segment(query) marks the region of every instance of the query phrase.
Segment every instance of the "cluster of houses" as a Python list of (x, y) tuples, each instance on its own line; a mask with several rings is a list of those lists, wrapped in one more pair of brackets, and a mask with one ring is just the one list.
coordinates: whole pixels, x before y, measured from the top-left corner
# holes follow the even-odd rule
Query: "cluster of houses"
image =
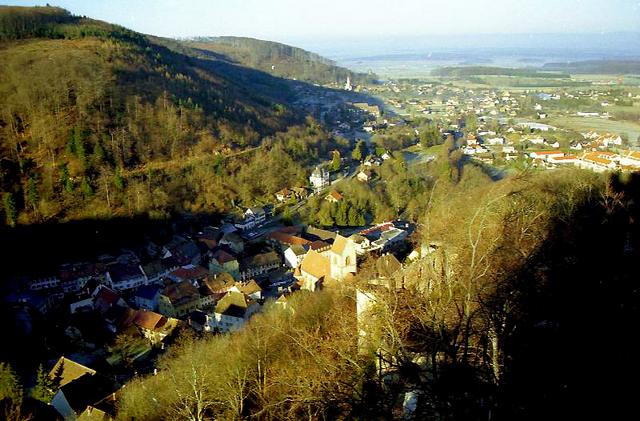
[(516, 159), (521, 156), (531, 159), (534, 167), (541, 168), (555, 168), (560, 166), (571, 165), (598, 172), (613, 170), (630, 171), (636, 171), (640, 170), (639, 152), (620, 149), (624, 142), (619, 135), (610, 133), (599, 134), (593, 131), (582, 133), (583, 139), (571, 143), (569, 147), (570, 154), (560, 151), (560, 143), (556, 140), (549, 140), (539, 134), (528, 134), (520, 137), (518, 143), (540, 148), (541, 149), (525, 153), (523, 148), (517, 148), (514, 142), (491, 131), (480, 129), (476, 134), (469, 133), (461, 146), (463, 154), (470, 156), (475, 159), (490, 164), (494, 164), (494, 157), (498, 154), (507, 161)]
[(416, 85), (408, 81), (390, 81), (371, 90), (385, 97), (387, 102), (396, 109), (399, 114), (406, 115), (424, 115), (449, 119), (454, 119), (462, 113), (473, 113), (477, 115), (496, 116), (501, 115), (513, 117), (517, 116), (521, 109), (519, 100), (527, 95), (521, 94), (515, 94), (507, 90), (489, 89), (478, 90), (446, 85), (436, 85), (429, 83)]
[(588, 131), (581, 134), (584, 140), (571, 143), (570, 148), (577, 151), (586, 150), (604, 149), (618, 147), (622, 146), (623, 142), (622, 138), (619, 135), (610, 133), (600, 134), (594, 131)]
[(631, 172), (640, 171), (640, 152), (636, 151), (624, 151), (615, 152), (600, 150), (591, 150), (575, 155), (565, 155), (565, 153), (560, 151), (547, 151), (533, 152), (528, 155), (533, 159), (534, 166), (545, 167), (554, 167), (564, 165), (572, 165), (597, 172), (614, 171), (618, 170)]
[(63, 356), (58, 359), (49, 374), (54, 389), (50, 391), (54, 394), (50, 404), (61, 417), (57, 417), (53, 414), (48, 419), (83, 420), (115, 420), (118, 396), (121, 386), (113, 377), (97, 371), (71, 359)]
[[(265, 298), (265, 291), (255, 279), (248, 282), (238, 281), (231, 273), (237, 273), (238, 266), (230, 264), (231, 254), (218, 250), (214, 253), (218, 258), (211, 272), (202, 266), (186, 265), (173, 269), (165, 267), (166, 276), (157, 277), (162, 281), (145, 283), (134, 287), (116, 290), (107, 280), (106, 273), (98, 283), (99, 270), (86, 274), (90, 265), (79, 266), (76, 273), (90, 278), (80, 290), (94, 283), (98, 286), (85, 299), (70, 303), (70, 313), (77, 315), (92, 313), (105, 321), (109, 332), (120, 335), (128, 335), (146, 339), (152, 345), (162, 344), (176, 329), (189, 327), (201, 332), (231, 332), (237, 330), (254, 314), (259, 311)], [(408, 236), (408, 224), (397, 222), (381, 224), (346, 237), (337, 233), (311, 227), (283, 227), (269, 234), (266, 241), (276, 255), (282, 255), (293, 277), (293, 283), (271, 282), (269, 286), (285, 293), (297, 288), (312, 291), (346, 281), (354, 276), (358, 270), (358, 259), (371, 250), (385, 250), (375, 264), (376, 273), (371, 275), (372, 283), (388, 281), (403, 265), (388, 251)], [(54, 394), (49, 404), (65, 419), (114, 419), (119, 392), (122, 386), (109, 371), (98, 372), (80, 353), (76, 353), (80, 358), (63, 356), (56, 361), (49, 373)], [(288, 306), (287, 293), (273, 295), (276, 305)], [(143, 346), (133, 350), (133, 360), (148, 353), (149, 347)], [(83, 337), (80, 329), (70, 326), (66, 333), (71, 337)], [(195, 241), (206, 240), (208, 249), (213, 236), (204, 233)], [(139, 266), (142, 273), (151, 266), (147, 263)], [(183, 244), (182, 240), (173, 239), (170, 244)], [(38, 286), (46, 290), (48, 286), (43, 280)], [(63, 269), (70, 270), (68, 265)]]

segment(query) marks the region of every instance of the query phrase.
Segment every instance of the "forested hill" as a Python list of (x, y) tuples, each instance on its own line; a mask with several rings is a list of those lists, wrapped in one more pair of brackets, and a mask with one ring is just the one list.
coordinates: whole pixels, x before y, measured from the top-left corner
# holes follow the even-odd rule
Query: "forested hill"
[(211, 37), (197, 38), (186, 42), (187, 45), (206, 53), (214, 53), (218, 58), (228, 60), (266, 72), (276, 76), (323, 84), (337, 83), (344, 84), (348, 76), (356, 83), (373, 80), (376, 76), (355, 73), (338, 66), (334, 62), (319, 55), (299, 48), (275, 42), (259, 40), (251, 38), (227, 36), (223, 37)]
[[(223, 211), (243, 197), (256, 197), (276, 191), (292, 176), (289, 171), (279, 171), (277, 180), (242, 175), (251, 166), (245, 151), (255, 150), (265, 138), (297, 124), (306, 124), (304, 116), (290, 107), (295, 82), (240, 65), (204, 57), (183, 45), (174, 45), (112, 24), (72, 15), (65, 10), (51, 7), (0, 7), (0, 219), (10, 225), (63, 219), (106, 218), (139, 214), (164, 215), (176, 211)], [(329, 142), (320, 128), (313, 125), (298, 141)], [(290, 169), (298, 178), (305, 176), (302, 167), (291, 164)], [(260, 154), (270, 154), (270, 148), (260, 148)], [(265, 162), (265, 156), (256, 155), (255, 159)]]
[(547, 78), (568, 78), (571, 76), (565, 73), (549, 72), (540, 71), (532, 68), (528, 69), (520, 69), (485, 66), (454, 66), (452, 67), (440, 67), (432, 71), (432, 75), (436, 76), (453, 77), (484, 76), (505, 76), (524, 77)]
[(543, 66), (544, 70), (549, 70), (562, 71), (580, 74), (640, 74), (640, 60), (591, 60), (589, 61), (585, 61), (562, 63), (547, 63)]

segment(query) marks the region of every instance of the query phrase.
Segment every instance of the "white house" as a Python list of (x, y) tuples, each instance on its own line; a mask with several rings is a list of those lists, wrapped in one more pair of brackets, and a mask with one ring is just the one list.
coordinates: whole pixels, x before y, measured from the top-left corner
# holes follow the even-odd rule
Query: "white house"
[(564, 156), (558, 157), (554, 156), (548, 157), (547, 162), (552, 163), (550, 164), (565, 165), (574, 165), (578, 163), (578, 159), (576, 156), (568, 155), (569, 156)]
[(627, 155), (623, 156), (620, 160), (620, 165), (623, 166), (632, 167), (636, 167), (636, 168), (640, 167), (640, 152), (636, 151), (630, 151)]
[(33, 279), (29, 282), (29, 287), (31, 291), (37, 291), (45, 289), (50, 289), (58, 287), (60, 285), (60, 281), (55, 275), (50, 277), (45, 277), (41, 278)]
[(487, 139), (487, 143), (490, 145), (503, 145), (504, 143), (504, 138), (500, 137), (495, 137)]
[(328, 171), (324, 168), (316, 167), (309, 178), (311, 184), (316, 191), (320, 190), (330, 185), (330, 176)]
[(541, 159), (545, 161), (548, 161), (550, 157), (558, 158), (559, 157), (563, 157), (565, 153), (558, 151), (543, 151), (541, 152), (532, 152), (528, 155), (533, 159)]
[(284, 253), (284, 257), (285, 263), (288, 267), (294, 268), (298, 267), (302, 261), (302, 260), (307, 252), (302, 245), (293, 245), (286, 249)]
[(339, 280), (343, 279), (350, 273), (355, 274), (357, 269), (356, 252), (356, 248), (353, 241), (338, 234), (329, 252), (331, 273), (331, 278)]
[(242, 219), (234, 223), (235, 227), (243, 231), (249, 229), (262, 225), (266, 220), (266, 213), (263, 208), (257, 207), (249, 208), (245, 211)]
[(294, 276), (299, 282), (302, 289), (306, 289), (312, 291), (320, 287), (327, 281), (333, 280), (338, 281), (345, 279), (350, 274), (355, 274), (357, 270), (357, 248), (355, 242), (338, 234), (332, 246), (329, 250), (319, 253), (312, 249), (306, 254), (300, 265), (295, 271)]
[(259, 305), (237, 289), (237, 287), (233, 287), (226, 295), (219, 300), (216, 306), (215, 311), (209, 319), (210, 327), (210, 331), (229, 332), (238, 330), (248, 319), (260, 309)]
[(358, 181), (365, 182), (366, 182), (370, 181), (372, 175), (371, 171), (367, 170), (368, 171), (360, 171), (357, 175), (356, 177)]
[(106, 275), (107, 282), (116, 290), (120, 291), (133, 289), (148, 283), (148, 280), (141, 266), (139, 265), (126, 265), (118, 263), (110, 267), (107, 272)]

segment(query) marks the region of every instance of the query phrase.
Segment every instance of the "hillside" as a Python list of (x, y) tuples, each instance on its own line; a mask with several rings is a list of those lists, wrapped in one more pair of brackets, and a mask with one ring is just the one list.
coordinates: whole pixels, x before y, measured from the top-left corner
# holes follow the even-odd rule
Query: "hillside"
[(312, 52), (280, 43), (249, 38), (224, 36), (226, 37), (213, 37), (199, 38), (186, 42), (186, 45), (219, 59), (233, 62), (269, 73), (275, 76), (322, 84), (344, 84), (348, 76), (356, 83), (372, 80), (374, 75), (357, 74), (338, 66), (332, 61)]
[[(263, 139), (296, 124), (305, 124), (304, 116), (290, 107), (294, 83), (244, 66), (205, 57), (182, 45), (173, 44), (100, 21), (73, 16), (63, 9), (48, 7), (26, 8), (0, 6), (0, 191), (4, 219), (9, 225), (59, 219), (98, 218), (139, 214), (164, 215), (176, 211), (223, 211), (249, 192), (266, 194), (258, 184), (265, 181), (244, 175), (252, 159), (263, 160), (270, 154), (270, 146), (253, 154), (243, 154), (260, 145)], [(321, 137), (325, 143), (329, 141), (315, 125), (297, 139)], [(269, 182), (269, 189), (280, 189), (287, 178)], [(295, 163), (289, 168), (299, 179), (303, 169)], [(230, 185), (236, 177), (244, 181)], [(288, 177), (286, 170), (277, 176)]]
[[(631, 268), (638, 254), (638, 231), (627, 224), (639, 211), (632, 205), (639, 185), (637, 178), (610, 177), (579, 170), (525, 173), (495, 183), (469, 167), (455, 186), (446, 177), (439, 179), (428, 210), (423, 216), (422, 243), (431, 245), (429, 253), (382, 278), (374, 278), (380, 261), (373, 258), (363, 263), (355, 279), (318, 292), (299, 291), (287, 297), (286, 306), (270, 304), (234, 335), (207, 335), (195, 341), (188, 334), (160, 361), (157, 374), (137, 377), (128, 383), (121, 396), (119, 418), (143, 420), (184, 418), (203, 419), (381, 419), (454, 420), (571, 419), (603, 414), (606, 419), (631, 408), (633, 390), (617, 378), (633, 378), (639, 367), (632, 349), (612, 355), (611, 349), (625, 349), (628, 333), (636, 326), (638, 281)], [(416, 403), (412, 417), (402, 413), (409, 397)], [(586, 396), (593, 404), (583, 405)]]

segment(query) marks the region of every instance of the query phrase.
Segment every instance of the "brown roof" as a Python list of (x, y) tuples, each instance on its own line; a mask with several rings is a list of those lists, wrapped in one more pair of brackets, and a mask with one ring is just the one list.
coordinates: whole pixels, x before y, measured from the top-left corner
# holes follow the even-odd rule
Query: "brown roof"
[(302, 227), (300, 226), (284, 226), (286, 227), (281, 227), (275, 232), (279, 232), (292, 235), (297, 235), (301, 233), (302, 231)]
[(161, 327), (166, 323), (167, 319), (163, 316), (159, 314), (152, 311), (141, 310), (137, 312), (133, 323), (142, 328), (149, 330), (155, 330)]
[(235, 279), (229, 274), (225, 272), (218, 274), (215, 278), (211, 279), (207, 279), (205, 282), (210, 289), (215, 292), (220, 292), (225, 291), (230, 288), (235, 284)]
[(229, 307), (234, 306), (243, 309), (247, 309), (251, 302), (243, 292), (230, 291), (221, 298), (218, 302), (215, 309), (215, 313), (224, 313)]
[(328, 249), (332, 246), (329, 243), (319, 240), (312, 242), (309, 247), (310, 247), (310, 250), (314, 250), (315, 251)]
[(338, 234), (332, 246), (331, 251), (337, 254), (341, 255), (343, 254), (345, 250), (349, 240), (346, 238)]
[(268, 237), (282, 243), (290, 245), (305, 245), (310, 243), (310, 241), (300, 237), (281, 232), (275, 231), (277, 232), (269, 233)]
[(178, 301), (183, 298), (190, 297), (199, 297), (199, 293), (197, 289), (188, 281), (184, 281), (177, 284), (170, 285), (163, 290), (162, 290), (161, 294), (165, 296), (170, 299), (170, 301), (174, 302)]
[(108, 305), (112, 305), (119, 301), (120, 295), (111, 289), (103, 286), (95, 297), (95, 302), (99, 301), (103, 302)]
[(184, 280), (199, 279), (203, 278), (209, 273), (206, 269), (200, 266), (194, 266), (196, 267), (186, 268), (182, 267), (175, 270), (170, 273), (176, 277)]
[(236, 258), (232, 255), (223, 250), (218, 250), (218, 251), (214, 253), (213, 257), (221, 264), (223, 264), (236, 260)]
[(249, 268), (267, 266), (280, 263), (280, 259), (278, 255), (275, 251), (271, 251), (266, 253), (262, 253), (243, 259), (242, 264), (243, 268)]
[(305, 256), (301, 264), (301, 270), (309, 274), (318, 279), (330, 275), (330, 262), (328, 258), (313, 250), (310, 250)]
[(59, 386), (61, 387), (72, 382), (86, 374), (95, 375), (96, 371), (62, 356), (56, 363), (48, 375), (52, 378), (60, 377), (60, 381)]
[(253, 293), (262, 291), (262, 288), (257, 284), (255, 280), (252, 280), (247, 283), (239, 287), (240, 291), (245, 294), (249, 295)]
[(324, 241), (332, 240), (335, 239), (336, 233), (331, 231), (321, 229), (310, 226), (306, 228), (306, 234), (316, 237)]
[(378, 275), (383, 278), (388, 278), (402, 268), (401, 264), (394, 255), (390, 254), (386, 254), (378, 259), (376, 262), (376, 267)]
[(336, 201), (340, 201), (344, 198), (343, 197), (340, 193), (336, 191), (332, 191), (324, 198), (328, 200), (332, 199)]

